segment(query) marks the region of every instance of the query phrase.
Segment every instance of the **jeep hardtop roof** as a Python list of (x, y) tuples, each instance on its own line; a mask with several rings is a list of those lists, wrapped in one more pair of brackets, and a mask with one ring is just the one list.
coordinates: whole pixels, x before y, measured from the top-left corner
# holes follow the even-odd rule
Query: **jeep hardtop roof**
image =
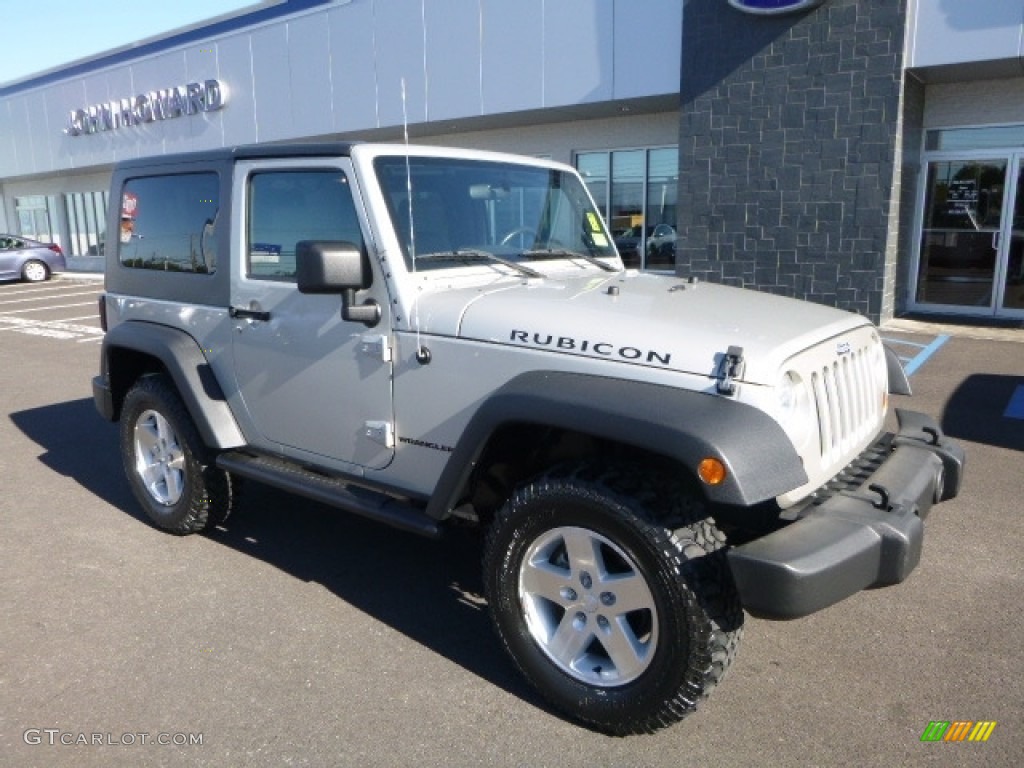
[(246, 145), (216, 149), (126, 160), (118, 163), (117, 168), (128, 170), (140, 168), (151, 168), (155, 166), (197, 162), (218, 163), (249, 159), (336, 156), (348, 156), (353, 145), (359, 142), (316, 142), (310, 143), (272, 145)]

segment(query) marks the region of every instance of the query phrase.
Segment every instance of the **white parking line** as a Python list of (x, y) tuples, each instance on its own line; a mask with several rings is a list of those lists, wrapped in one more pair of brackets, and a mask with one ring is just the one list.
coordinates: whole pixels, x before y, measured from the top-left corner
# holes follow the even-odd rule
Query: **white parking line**
[(61, 299), (69, 297), (85, 295), (97, 295), (96, 291), (81, 291), (77, 292), (63, 293), (61, 294), (26, 298), (20, 299), (0, 300), (0, 305), (45, 301), (53, 299)]
[(9, 290), (2, 290), (3, 295), (12, 294), (21, 295), (19, 294), (36, 293), (46, 291), (62, 291), (74, 288), (85, 287), (79, 283), (69, 283), (62, 285), (49, 285), (41, 287), (24, 287), (19, 285), (9, 286)]
[(72, 322), (82, 320), (94, 320), (98, 322), (99, 320), (98, 316), (94, 313), (95, 314), (80, 317), (70, 318), (62, 318), (59, 322)]
[(78, 324), (64, 320), (60, 321), (50, 321), (11, 317), (0, 317), (0, 327), (0, 332), (11, 330), (20, 330), (26, 328), (43, 328), (70, 332), (74, 333), (103, 334), (102, 329), (98, 327)]
[(42, 311), (53, 309), (58, 309), (81, 306), (95, 306), (95, 302), (83, 302), (78, 303), (31, 308), (27, 309), (11, 310), (0, 312), (0, 315), (11, 315), (20, 313)]

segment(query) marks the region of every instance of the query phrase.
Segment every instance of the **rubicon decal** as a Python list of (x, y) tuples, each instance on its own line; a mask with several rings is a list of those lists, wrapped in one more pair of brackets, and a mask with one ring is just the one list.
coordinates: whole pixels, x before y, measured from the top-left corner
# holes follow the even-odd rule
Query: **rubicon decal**
[(511, 330), (509, 341), (533, 347), (544, 347), (567, 353), (614, 358), (625, 361), (670, 366), (671, 353), (645, 349), (635, 346), (617, 344), (605, 341), (596, 341), (572, 337), (518, 330)]

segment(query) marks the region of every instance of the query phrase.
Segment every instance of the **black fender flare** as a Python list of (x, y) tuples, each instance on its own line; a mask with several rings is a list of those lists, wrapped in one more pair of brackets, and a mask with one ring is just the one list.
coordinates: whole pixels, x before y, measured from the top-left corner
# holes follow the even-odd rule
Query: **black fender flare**
[(888, 390), (890, 394), (896, 394), (909, 396), (912, 395), (912, 389), (904, 368), (896, 352), (888, 345), (883, 345), (887, 370), (888, 380)]
[(111, 361), (116, 358), (120, 349), (148, 356), (158, 360), (171, 377), (205, 444), (219, 450), (242, 446), (245, 440), (230, 409), (222, 389), (200, 346), (192, 336), (179, 329), (147, 322), (127, 321), (116, 326), (105, 334), (101, 355), (101, 373), (111, 390), (113, 407), (111, 415), (117, 419), (125, 395), (132, 382), (111, 368)]
[(566, 372), (539, 371), (522, 374), (506, 383), (483, 402), (471, 418), (440, 477), (426, 512), (437, 520), (447, 517), (463, 490), (493, 434), (504, 425), (519, 423), (567, 429), (656, 452), (682, 463), (695, 478), (697, 466), (706, 457), (718, 457), (727, 468), (727, 479), (719, 486), (702, 485), (709, 502), (748, 506), (776, 497), (806, 483), (808, 478), (794, 447), (779, 424), (761, 410), (721, 396), (648, 383)]

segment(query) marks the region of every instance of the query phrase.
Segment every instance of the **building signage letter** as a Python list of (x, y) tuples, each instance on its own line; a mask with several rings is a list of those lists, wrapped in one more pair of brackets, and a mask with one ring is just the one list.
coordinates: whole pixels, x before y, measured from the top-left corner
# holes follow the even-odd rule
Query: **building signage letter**
[(185, 85), (145, 93), (129, 98), (122, 98), (70, 111), (64, 133), (73, 137), (140, 125), (156, 121), (218, 110), (226, 103), (227, 89), (219, 80), (209, 79), (202, 82), (192, 82)]

